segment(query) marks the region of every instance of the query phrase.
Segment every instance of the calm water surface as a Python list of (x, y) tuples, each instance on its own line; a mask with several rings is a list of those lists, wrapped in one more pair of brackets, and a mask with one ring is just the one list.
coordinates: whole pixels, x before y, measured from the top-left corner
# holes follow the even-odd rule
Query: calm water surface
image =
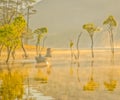
[[(120, 71), (119, 66), (120, 68), (120, 63), (119, 58), (120, 60), (120, 54), (118, 53), (115, 54), (114, 59), (110, 56), (110, 53), (104, 52), (96, 52), (95, 54), (95, 58), (91, 60), (90, 53), (85, 53), (81, 54), (80, 59), (80, 60), (76, 62), (75, 60), (71, 61), (71, 58), (69, 53), (63, 54), (53, 54), (52, 58), (50, 58), (47, 64), (37, 64), (35, 60), (34, 59), (22, 60), (17, 60), (8, 65), (7, 65), (3, 63), (0, 64), (1, 72), (1, 74), (4, 70), (12, 71), (14, 72), (14, 70), (20, 72), (23, 76), (24, 74), (24, 83), (23, 81), (24, 87), (24, 93), (23, 97), (24, 99), (28, 97), (32, 98), (36, 100), (48, 100), (53, 99), (51, 95), (49, 96), (43, 96), (45, 95), (40, 93), (45, 92), (50, 90), (47, 90), (52, 84), (54, 88), (55, 86), (57, 92), (57, 85), (58, 87), (61, 79), (62, 83), (61, 85), (61, 89), (63, 88), (62, 86), (66, 86), (67, 88), (68, 82), (71, 84), (72, 88), (77, 90), (76, 88), (80, 89), (80, 91), (112, 91), (116, 93), (119, 93), (120, 91)], [(80, 87), (73, 86), (77, 83), (78, 85), (79, 81), (81, 83), (81, 87), (79, 86)], [(39, 87), (43, 87), (45, 88), (41, 88)], [(59, 79), (59, 80), (57, 79), (58, 77)], [(46, 88), (46, 90), (44, 90), (44, 89)], [(71, 91), (67, 90), (68, 91), (70, 92)], [(63, 81), (64, 79), (64, 83)], [(82, 83), (81, 81), (82, 79)], [(99, 90), (98, 88), (99, 86)], [(29, 93), (30, 91), (30, 95)]]

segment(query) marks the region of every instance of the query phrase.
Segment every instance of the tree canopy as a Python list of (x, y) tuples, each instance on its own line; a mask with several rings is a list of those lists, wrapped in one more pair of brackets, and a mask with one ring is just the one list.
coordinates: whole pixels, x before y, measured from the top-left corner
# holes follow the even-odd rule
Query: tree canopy
[(90, 37), (94, 35), (94, 32), (100, 31), (100, 28), (96, 27), (93, 23), (87, 23), (89, 24), (85, 24), (83, 25), (83, 29), (84, 29), (89, 33)]
[(115, 27), (117, 26), (117, 23), (114, 17), (115, 16), (110, 15), (103, 23), (105, 25), (109, 25)]

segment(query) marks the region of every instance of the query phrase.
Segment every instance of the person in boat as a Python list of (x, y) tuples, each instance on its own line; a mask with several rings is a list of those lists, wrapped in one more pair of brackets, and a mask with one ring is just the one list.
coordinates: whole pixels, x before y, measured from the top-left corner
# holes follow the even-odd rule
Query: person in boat
[(44, 57), (40, 54), (36, 57), (35, 58), (37, 62), (37, 63), (46, 62), (46, 58)]

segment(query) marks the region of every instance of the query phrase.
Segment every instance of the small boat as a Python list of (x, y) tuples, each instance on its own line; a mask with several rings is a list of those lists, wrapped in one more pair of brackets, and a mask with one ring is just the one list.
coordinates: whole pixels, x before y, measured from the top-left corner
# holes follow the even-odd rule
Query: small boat
[(47, 61), (46, 57), (43, 56), (42, 57), (40, 53), (39, 56), (36, 56), (35, 59), (37, 63), (43, 63)]
[(49, 62), (48, 62), (46, 57), (42, 56), (39, 54), (39, 56), (36, 56), (35, 59), (37, 63), (36, 63), (35, 67), (42, 67), (40, 68), (44, 67), (48, 67), (50, 65)]

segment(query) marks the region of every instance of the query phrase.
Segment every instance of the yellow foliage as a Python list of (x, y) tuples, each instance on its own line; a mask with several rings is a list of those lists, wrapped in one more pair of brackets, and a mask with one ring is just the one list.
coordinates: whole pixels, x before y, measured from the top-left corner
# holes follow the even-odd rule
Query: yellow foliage
[(111, 26), (117, 26), (117, 23), (115, 19), (111, 14), (103, 23), (103, 24), (107, 24)]
[(88, 32), (90, 36), (93, 36), (94, 34), (94, 32), (100, 31), (100, 28), (96, 27), (93, 23), (87, 23), (89, 24), (85, 24), (83, 25), (83, 29), (84, 29)]
[(116, 89), (117, 81), (116, 80), (112, 80), (109, 82), (104, 82), (104, 84), (108, 91), (114, 91), (115, 87)]
[(86, 91), (93, 91), (98, 88), (99, 84), (96, 82), (91, 78), (90, 82), (89, 80), (88, 82), (85, 86), (84, 84), (83, 90)]
[(2, 82), (1, 83), (1, 95), (3, 100), (13, 100), (17, 98), (22, 98), (22, 97), (24, 93), (23, 79), (21, 75), (18, 71), (11, 72), (7, 71), (9, 72), (6, 71), (3, 71), (2, 75), (0, 77)]
[(9, 47), (12, 47), (19, 44), (20, 46), (21, 41), (21, 37), (24, 30), (25, 30), (26, 24), (25, 20), (23, 16), (18, 16), (20, 17), (17, 17), (14, 19), (12, 23), (2, 25), (1, 27), (0, 25), (0, 42)]

